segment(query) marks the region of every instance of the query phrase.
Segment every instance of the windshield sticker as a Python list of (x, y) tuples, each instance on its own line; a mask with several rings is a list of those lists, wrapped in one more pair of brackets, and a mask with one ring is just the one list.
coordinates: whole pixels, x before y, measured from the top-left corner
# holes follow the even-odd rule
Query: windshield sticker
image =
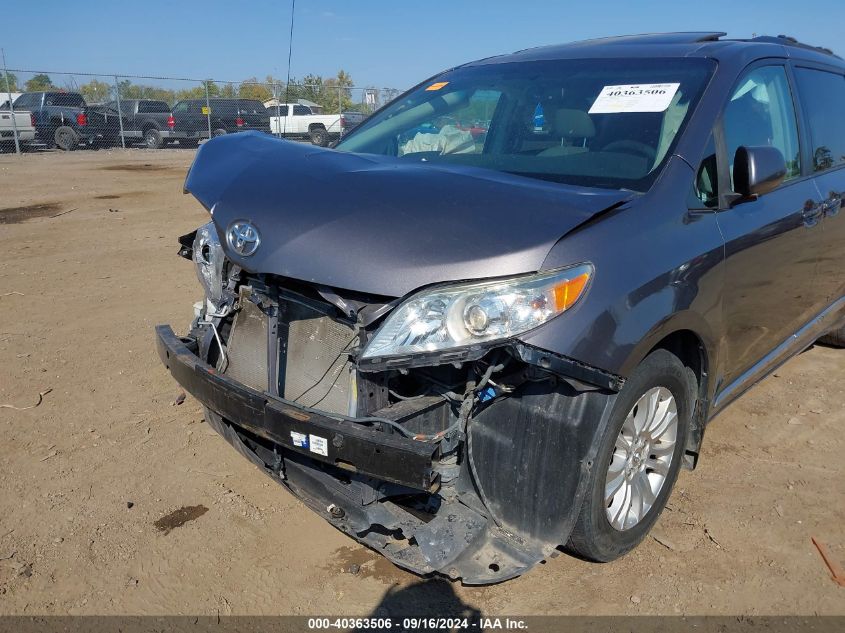
[(680, 83), (663, 83), (659, 84), (618, 85), (603, 87), (599, 95), (589, 110), (589, 114), (630, 113), (663, 112), (668, 108), (679, 87)]
[(310, 451), (324, 456), (328, 456), (327, 442), (326, 438), (314, 435), (309, 435), (309, 445)]
[(541, 103), (538, 103), (534, 111), (533, 117), (534, 131), (535, 133), (542, 132), (544, 127), (545, 123), (544, 111)]
[(434, 83), (429, 86), (424, 90), (428, 91), (436, 91), (441, 89), (450, 83), (447, 81), (445, 82), (440, 82)]

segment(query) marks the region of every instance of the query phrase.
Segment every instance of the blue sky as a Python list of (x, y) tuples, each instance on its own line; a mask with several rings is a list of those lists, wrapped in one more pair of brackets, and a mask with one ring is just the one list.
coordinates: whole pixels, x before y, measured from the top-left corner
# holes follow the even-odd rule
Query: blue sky
[[(681, 30), (725, 30), (733, 37), (785, 33), (844, 55), (843, 34), (844, 0), (714, 0), (692, 3), (681, 0), (632, 1), (596, 0), (579, 2), (522, 0), (429, 0), (425, 2), (397, 0), (297, 0), (292, 72), (296, 78), (310, 72), (330, 76), (343, 67), (358, 85), (405, 88), (441, 70), (474, 59), (533, 46), (618, 34)], [(149, 0), (138, 2), (90, 0), (68, 4), (66, 0), (7, 0), (0, 43), (5, 49), (9, 67), (44, 70), (192, 77), (238, 81), (253, 76), (263, 79), (268, 74), (285, 78), (291, 0), (237, 2), (232, 0), (175, 1)]]

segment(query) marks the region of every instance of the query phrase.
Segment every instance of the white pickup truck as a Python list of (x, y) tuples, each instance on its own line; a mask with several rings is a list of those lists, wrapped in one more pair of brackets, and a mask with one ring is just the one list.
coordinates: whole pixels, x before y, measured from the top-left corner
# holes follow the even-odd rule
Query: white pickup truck
[(270, 116), (271, 130), (273, 134), (280, 134), (285, 137), (296, 138), (309, 138), (314, 145), (325, 146), (331, 141), (338, 138), (363, 120), (364, 114), (352, 112), (339, 114), (313, 114), (312, 110), (307, 106), (299, 104), (281, 104), (277, 106), (267, 106), (267, 111)]
[[(19, 142), (24, 145), (28, 145), (34, 141), (36, 136), (35, 123), (32, 113), (24, 110), (11, 112), (8, 108), (8, 104), (3, 104), (5, 108), (0, 109), (0, 151), (4, 151), (9, 148), (14, 148), (15, 138), (14, 136), (16, 128)], [(14, 122), (12, 117), (14, 113)]]

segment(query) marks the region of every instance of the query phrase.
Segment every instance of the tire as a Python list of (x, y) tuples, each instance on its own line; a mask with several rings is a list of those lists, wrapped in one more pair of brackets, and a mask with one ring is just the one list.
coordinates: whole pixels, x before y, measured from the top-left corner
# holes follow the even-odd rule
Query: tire
[(77, 148), (80, 140), (78, 134), (70, 126), (59, 126), (54, 133), (54, 140), (56, 147), (64, 151), (71, 151)]
[[(595, 462), (588, 476), (587, 491), (567, 546), (569, 551), (580, 557), (597, 562), (608, 562), (625, 555), (640, 543), (653, 526), (666, 504), (681, 467), (688, 430), (695, 400), (696, 384), (694, 373), (675, 356), (666, 350), (655, 350), (636, 368), (617, 397), (606, 428), (601, 439)], [(669, 442), (672, 423), (668, 424), (666, 430), (658, 434), (659, 440), (652, 439), (629, 460), (619, 456), (626, 453), (624, 437), (628, 429), (636, 428), (636, 423), (629, 420), (629, 414), (638, 413), (630, 420), (638, 420), (641, 412), (647, 428), (649, 408), (640, 399), (655, 392), (660, 412), (665, 405), (671, 413), (670, 394), (677, 410), (674, 445)], [(651, 508), (645, 509), (646, 501), (640, 505), (641, 516), (630, 524), (632, 511), (637, 504), (626, 494), (636, 486), (627, 487), (629, 472), (633, 473), (630, 481), (638, 486), (644, 481), (653, 482), (663, 476), (657, 469), (651, 471), (650, 464), (666, 471), (655, 497), (652, 489), (657, 483), (648, 484), (651, 497)], [(618, 477), (623, 477), (618, 492), (606, 502), (605, 488), (619, 481)], [(613, 470), (620, 473), (615, 477), (609, 470), (614, 459), (619, 460)], [(616, 515), (614, 519), (623, 525), (615, 527), (608, 513)], [(661, 418), (659, 414), (654, 419), (670, 420), (672, 416)], [(637, 498), (648, 499), (644, 493)], [(661, 444), (665, 445), (663, 451), (658, 450)]]
[(313, 145), (324, 147), (328, 145), (329, 138), (326, 130), (322, 127), (315, 127), (309, 131), (310, 139)]
[(164, 144), (163, 138), (159, 130), (155, 128), (148, 128), (144, 133), (144, 144), (149, 149), (160, 149)]
[(820, 343), (840, 348), (845, 348), (845, 327), (833, 331), (818, 340)]

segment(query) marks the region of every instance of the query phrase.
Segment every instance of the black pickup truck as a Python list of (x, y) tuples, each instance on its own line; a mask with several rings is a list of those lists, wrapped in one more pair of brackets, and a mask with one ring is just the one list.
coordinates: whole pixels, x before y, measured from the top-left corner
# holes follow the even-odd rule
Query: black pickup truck
[(213, 136), (220, 136), (224, 134), (246, 131), (258, 131), (270, 134), (270, 116), (262, 103), (258, 100), (244, 99), (212, 98), (207, 103), (205, 99), (194, 99), (182, 100), (175, 104), (172, 111), (175, 118), (175, 127), (176, 131), (185, 133), (188, 143), (209, 138), (209, 127)]
[(97, 143), (111, 144), (119, 140), (119, 123), (116, 112), (100, 107), (89, 108), (81, 94), (61, 91), (46, 91), (42, 92), (25, 92), (14, 101), (14, 110), (27, 110), (33, 114), (38, 138), (49, 145), (68, 151), (83, 145), (93, 145)]
[[(156, 149), (161, 148), (164, 144), (187, 138), (186, 132), (175, 130), (175, 119), (171, 112), (171, 107), (164, 101), (145, 99), (121, 99), (120, 106), (123, 122), (123, 137), (127, 147), (142, 140), (148, 148)], [(102, 106), (118, 113), (118, 105), (116, 101), (111, 101)]]

